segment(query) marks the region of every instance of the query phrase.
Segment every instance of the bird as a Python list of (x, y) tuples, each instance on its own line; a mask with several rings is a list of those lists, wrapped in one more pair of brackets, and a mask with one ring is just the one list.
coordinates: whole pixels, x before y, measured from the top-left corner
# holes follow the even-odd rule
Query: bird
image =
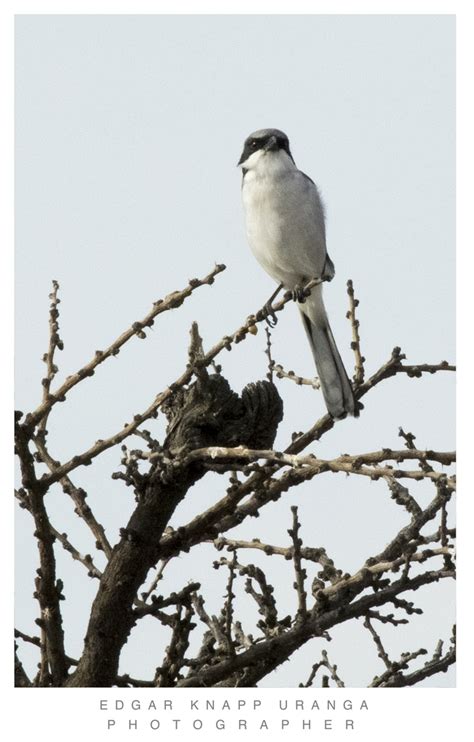
[[(335, 419), (359, 415), (359, 406), (332, 333), (323, 300), (322, 283), (333, 279), (336, 270), (327, 252), (324, 208), (318, 188), (312, 179), (297, 168), (291, 152), (288, 136), (279, 129), (267, 128), (255, 131), (246, 138), (238, 166), (242, 171), (242, 194), (247, 240), (253, 253), (266, 272), (283, 288), (292, 291), (298, 305), (314, 359), (322, 392), (328, 412)], [(313, 278), (321, 281), (311, 289), (308, 297), (301, 289)]]

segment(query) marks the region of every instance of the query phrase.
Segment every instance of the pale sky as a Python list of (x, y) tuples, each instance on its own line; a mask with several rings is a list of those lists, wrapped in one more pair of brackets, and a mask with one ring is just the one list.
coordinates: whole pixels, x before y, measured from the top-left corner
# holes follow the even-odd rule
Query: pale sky
[[(328, 247), (337, 277), (325, 289), (325, 299), (333, 331), (350, 375), (353, 367), (345, 281), (352, 277), (359, 300), (360, 333), (367, 374), (373, 373), (399, 344), (410, 363), (455, 361), (455, 148), (454, 17), (443, 16), (22, 16), (16, 23), (16, 406), (26, 412), (39, 402), (48, 336), (48, 296), (53, 278), (61, 284), (60, 324), (65, 350), (58, 356), (59, 382), (149, 310), (153, 301), (209, 272), (215, 261), (228, 265), (212, 288), (203, 287), (179, 309), (161, 317), (145, 342), (134, 338), (116, 360), (110, 360), (57, 407), (49, 420), (51, 454), (63, 460), (119, 429), (184, 370), (190, 323), (196, 319), (207, 348), (235, 329), (268, 298), (275, 285), (253, 258), (245, 240), (237, 163), (245, 137), (257, 128), (278, 127), (288, 134), (296, 164), (318, 184), (326, 204)], [(384, 546), (406, 520), (406, 513), (391, 500), (384, 484), (326, 475), (296, 489), (230, 535), (289, 546), (290, 506), (298, 503), (304, 545), (325, 547), (340, 569), (353, 570)], [(398, 426), (415, 433), (419, 447), (450, 451), (455, 445), (454, 375), (439, 374), (416, 381), (401, 377), (387, 381), (365, 397), (361, 419), (343, 421), (309, 449), (322, 457), (402, 446)], [(357, 624), (335, 628), (331, 645), (315, 639), (261, 685), (290, 687), (304, 681), (325, 648), (348, 686), (366, 685), (383, 668), (368, 632)], [(454, 617), (454, 585), (444, 583), (407, 597), (427, 611), (408, 626), (380, 632), (393, 656), (424, 646), (432, 653), (439, 637), (448, 641)], [(114, 448), (71, 478), (88, 491), (90, 504), (114, 544), (134, 505), (132, 493), (109, 475), (119, 467), (120, 451)], [(67, 653), (80, 655), (90, 602), (98, 586), (58, 545), (58, 574), (67, 586), (64, 613)], [(208, 612), (219, 612), (227, 575), (208, 568), (221, 554), (203, 545), (168, 566), (162, 590), (179, 588), (191, 579), (201, 580)], [(37, 557), (30, 516), (23, 510), (17, 515), (17, 626), (25, 632), (36, 633), (37, 606), (32, 596)], [(296, 308), (288, 305), (272, 335), (275, 360), (305, 377), (315, 375), (312, 358)], [(293, 430), (307, 430), (325, 410), (320, 393), (278, 381), (286, 412), (274, 448), (284, 449)], [(151, 620), (136, 630), (123, 651), (121, 670), (142, 678), (152, 676), (168, 638)], [(266, 375), (265, 334), (261, 331), (218, 359), (235, 390)], [(60, 489), (48, 496), (52, 522), (84, 553), (93, 553), (93, 540)], [(193, 488), (173, 516), (172, 526), (181, 525), (222, 495), (224, 481), (212, 473)], [(283, 615), (296, 607), (291, 565), (249, 552), (239, 556), (263, 567), (276, 587)], [(454, 685), (454, 670), (426, 681), (426, 686)], [(254, 634), (255, 608), (246, 602), (241, 614)], [(430, 488), (418, 483), (413, 489), (423, 505), (433, 495)], [(21, 647), (31, 672), (33, 655)]]

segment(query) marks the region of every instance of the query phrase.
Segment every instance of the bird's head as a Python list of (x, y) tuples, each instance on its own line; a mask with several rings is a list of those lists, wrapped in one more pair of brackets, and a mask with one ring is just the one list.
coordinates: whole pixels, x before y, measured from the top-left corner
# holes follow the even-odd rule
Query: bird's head
[(286, 134), (280, 130), (271, 128), (258, 130), (249, 135), (245, 141), (243, 150), (238, 165), (243, 169), (244, 173), (250, 170), (259, 168), (265, 163), (277, 160), (295, 163), (290, 151), (289, 140)]

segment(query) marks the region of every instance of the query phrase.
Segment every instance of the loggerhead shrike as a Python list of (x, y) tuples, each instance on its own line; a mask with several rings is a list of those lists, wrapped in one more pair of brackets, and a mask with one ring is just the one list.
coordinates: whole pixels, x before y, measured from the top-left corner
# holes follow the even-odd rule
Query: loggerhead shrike
[[(247, 137), (238, 165), (243, 169), (242, 195), (245, 214), (247, 238), (253, 253), (267, 273), (286, 289), (294, 292), (297, 298), (302, 287), (312, 279), (331, 280), (336, 270), (326, 251), (324, 210), (316, 184), (297, 168), (291, 154), (288, 137), (279, 129), (261, 129)], [(328, 411), (333, 418), (343, 417), (347, 414), (357, 416), (359, 412), (352, 388), (330, 328), (322, 297), (322, 284), (317, 284), (299, 305), (301, 315), (315, 361), (321, 387)]]

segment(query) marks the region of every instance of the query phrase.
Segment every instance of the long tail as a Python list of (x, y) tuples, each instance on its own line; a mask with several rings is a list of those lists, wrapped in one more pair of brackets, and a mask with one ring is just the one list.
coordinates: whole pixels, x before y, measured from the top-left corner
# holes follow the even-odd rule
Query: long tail
[(359, 411), (351, 385), (333, 336), (325, 309), (322, 296), (322, 285), (314, 288), (310, 296), (299, 306), (304, 325), (315, 361), (321, 387), (328, 411), (332, 417), (339, 418), (347, 414), (355, 416), (359, 416)]

